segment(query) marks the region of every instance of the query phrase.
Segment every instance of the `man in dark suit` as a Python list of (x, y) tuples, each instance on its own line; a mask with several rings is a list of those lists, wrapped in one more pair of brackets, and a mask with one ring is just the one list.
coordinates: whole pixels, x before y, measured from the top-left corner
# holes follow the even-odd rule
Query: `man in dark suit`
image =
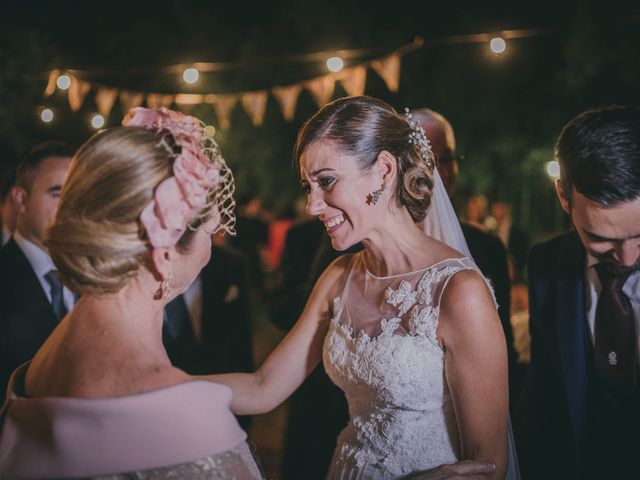
[(15, 229), (17, 216), (17, 206), (13, 199), (12, 191), (15, 184), (15, 171), (12, 169), (4, 172), (0, 181), (0, 247), (5, 245), (11, 237)]
[[(521, 389), (523, 373), (523, 366), (517, 363), (517, 354), (514, 346), (512, 328), (510, 320), (510, 308), (511, 304), (510, 293), (510, 283), (508, 267), (508, 258), (506, 250), (498, 238), (468, 223), (461, 223), (462, 231), (470, 251), (481, 272), (491, 281), (499, 308), (498, 312), (506, 338), (509, 370), (510, 405), (513, 409)], [(425, 131), (430, 143), (437, 162), (437, 167), (448, 195), (453, 196), (455, 189), (459, 168), (456, 152), (456, 143), (454, 131), (449, 121), (442, 115), (432, 110), (424, 108), (411, 111), (413, 117)]]
[(279, 268), (276, 275), (276, 284), (274, 288), (269, 294), (269, 301), (270, 319), (272, 323), (285, 330), (291, 329), (303, 310), (311, 287), (308, 285), (310, 269), (322, 238), (327, 236), (323, 224), (315, 219), (306, 219), (296, 223), (289, 228), (286, 235)]
[(638, 470), (637, 462), (640, 428), (640, 401), (638, 376), (640, 315), (640, 109), (629, 107), (611, 107), (585, 112), (569, 122), (560, 134), (556, 147), (556, 156), (560, 164), (561, 176), (556, 185), (557, 193), (563, 209), (571, 218), (575, 230), (535, 246), (532, 250), (529, 263), (531, 353), (531, 367), (518, 428), (519, 451), (523, 473), (526, 478), (636, 478)]
[(33, 356), (74, 302), (73, 294), (58, 281), (55, 267), (49, 256), (43, 243), (44, 232), (54, 218), (62, 186), (66, 176), (73, 150), (67, 145), (56, 142), (47, 142), (36, 147), (26, 156), (17, 169), (15, 186), (12, 190), (13, 199), (18, 206), (16, 232), (0, 252), (0, 388), (4, 393), (11, 372)]
[[(173, 365), (193, 375), (235, 372), (250, 372), (254, 371), (251, 331), (251, 307), (248, 276), (248, 262), (242, 253), (229, 247), (213, 245), (211, 259), (187, 291), (168, 304), (165, 310), (165, 321), (163, 331), (163, 342)], [(240, 417), (239, 421), (245, 430), (250, 424), (250, 417)]]

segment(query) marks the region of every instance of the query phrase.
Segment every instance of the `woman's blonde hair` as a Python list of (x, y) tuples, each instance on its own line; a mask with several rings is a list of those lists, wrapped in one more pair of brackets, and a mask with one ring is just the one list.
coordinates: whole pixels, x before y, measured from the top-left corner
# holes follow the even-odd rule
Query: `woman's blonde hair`
[[(45, 234), (45, 243), (64, 283), (72, 290), (80, 294), (112, 293), (121, 289), (131, 278), (135, 277), (140, 266), (149, 261), (150, 246), (139, 220), (141, 212), (152, 199), (155, 187), (171, 175), (174, 156), (159, 141), (154, 132), (139, 127), (116, 127), (94, 135), (81, 147), (73, 158), (54, 222)], [(177, 246), (186, 249), (193, 233), (188, 228)]]

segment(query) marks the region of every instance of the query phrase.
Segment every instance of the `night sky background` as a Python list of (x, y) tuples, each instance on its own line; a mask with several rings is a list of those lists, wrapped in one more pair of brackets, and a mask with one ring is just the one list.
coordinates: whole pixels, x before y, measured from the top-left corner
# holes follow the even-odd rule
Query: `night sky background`
[[(378, 75), (369, 69), (365, 93), (384, 99), (396, 108), (429, 107), (448, 116), (457, 133), (458, 152), (464, 156), (456, 199), (458, 207), (466, 196), (482, 192), (491, 200), (507, 200), (513, 204), (515, 217), (538, 238), (566, 226), (543, 166), (552, 158), (554, 141), (566, 121), (586, 108), (611, 104), (640, 104), (640, 7), (637, 2), (568, 2), (543, 0), (526, 2), (336, 1), (128, 1), (4, 1), (0, 22), (0, 164), (15, 165), (30, 146), (43, 139), (62, 139), (78, 146), (94, 133), (87, 119), (97, 110), (90, 91), (80, 112), (72, 113), (62, 91), (45, 100), (42, 94), (51, 68), (91, 70), (92, 81), (127, 89), (159, 92), (230, 93), (295, 83), (327, 72), (323, 62), (290, 62), (295, 55), (340, 49), (362, 49), (388, 53), (422, 35), (426, 46), (403, 56), (399, 92), (391, 93)], [(273, 96), (269, 98), (263, 127), (255, 127), (239, 104), (233, 112), (231, 129), (216, 133), (224, 155), (236, 175), (239, 198), (258, 195), (275, 214), (284, 214), (300, 194), (297, 176), (291, 166), (291, 152), (297, 128), (318, 109), (309, 92), (301, 93), (294, 121), (286, 123)], [(539, 36), (508, 41), (507, 52), (499, 57), (490, 53), (486, 43), (446, 44), (452, 36), (532, 28), (542, 30)], [(197, 87), (186, 88), (179, 75), (162, 73), (163, 65), (197, 62), (243, 62), (242, 67), (228, 72), (202, 74)], [(210, 105), (196, 105), (190, 112), (210, 124), (219, 125)], [(43, 106), (55, 108), (56, 120), (45, 126), (38, 116)], [(123, 114), (117, 101), (106, 126), (118, 125)], [(333, 99), (346, 95), (337, 84)]]

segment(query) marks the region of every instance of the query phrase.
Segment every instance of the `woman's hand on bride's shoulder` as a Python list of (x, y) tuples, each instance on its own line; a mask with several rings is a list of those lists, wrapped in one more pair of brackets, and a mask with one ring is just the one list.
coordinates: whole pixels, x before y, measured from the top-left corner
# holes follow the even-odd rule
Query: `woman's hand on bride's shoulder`
[(442, 465), (409, 478), (412, 480), (461, 480), (486, 479), (489, 475), (493, 473), (496, 468), (494, 464), (470, 460), (463, 460), (456, 463)]

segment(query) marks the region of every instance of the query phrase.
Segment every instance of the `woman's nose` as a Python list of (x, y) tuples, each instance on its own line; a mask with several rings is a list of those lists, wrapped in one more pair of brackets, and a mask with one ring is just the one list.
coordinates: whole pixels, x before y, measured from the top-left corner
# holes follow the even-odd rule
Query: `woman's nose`
[(319, 216), (322, 210), (326, 205), (323, 198), (322, 194), (319, 192), (312, 192), (308, 194), (308, 199), (306, 209), (307, 213), (312, 216)]

